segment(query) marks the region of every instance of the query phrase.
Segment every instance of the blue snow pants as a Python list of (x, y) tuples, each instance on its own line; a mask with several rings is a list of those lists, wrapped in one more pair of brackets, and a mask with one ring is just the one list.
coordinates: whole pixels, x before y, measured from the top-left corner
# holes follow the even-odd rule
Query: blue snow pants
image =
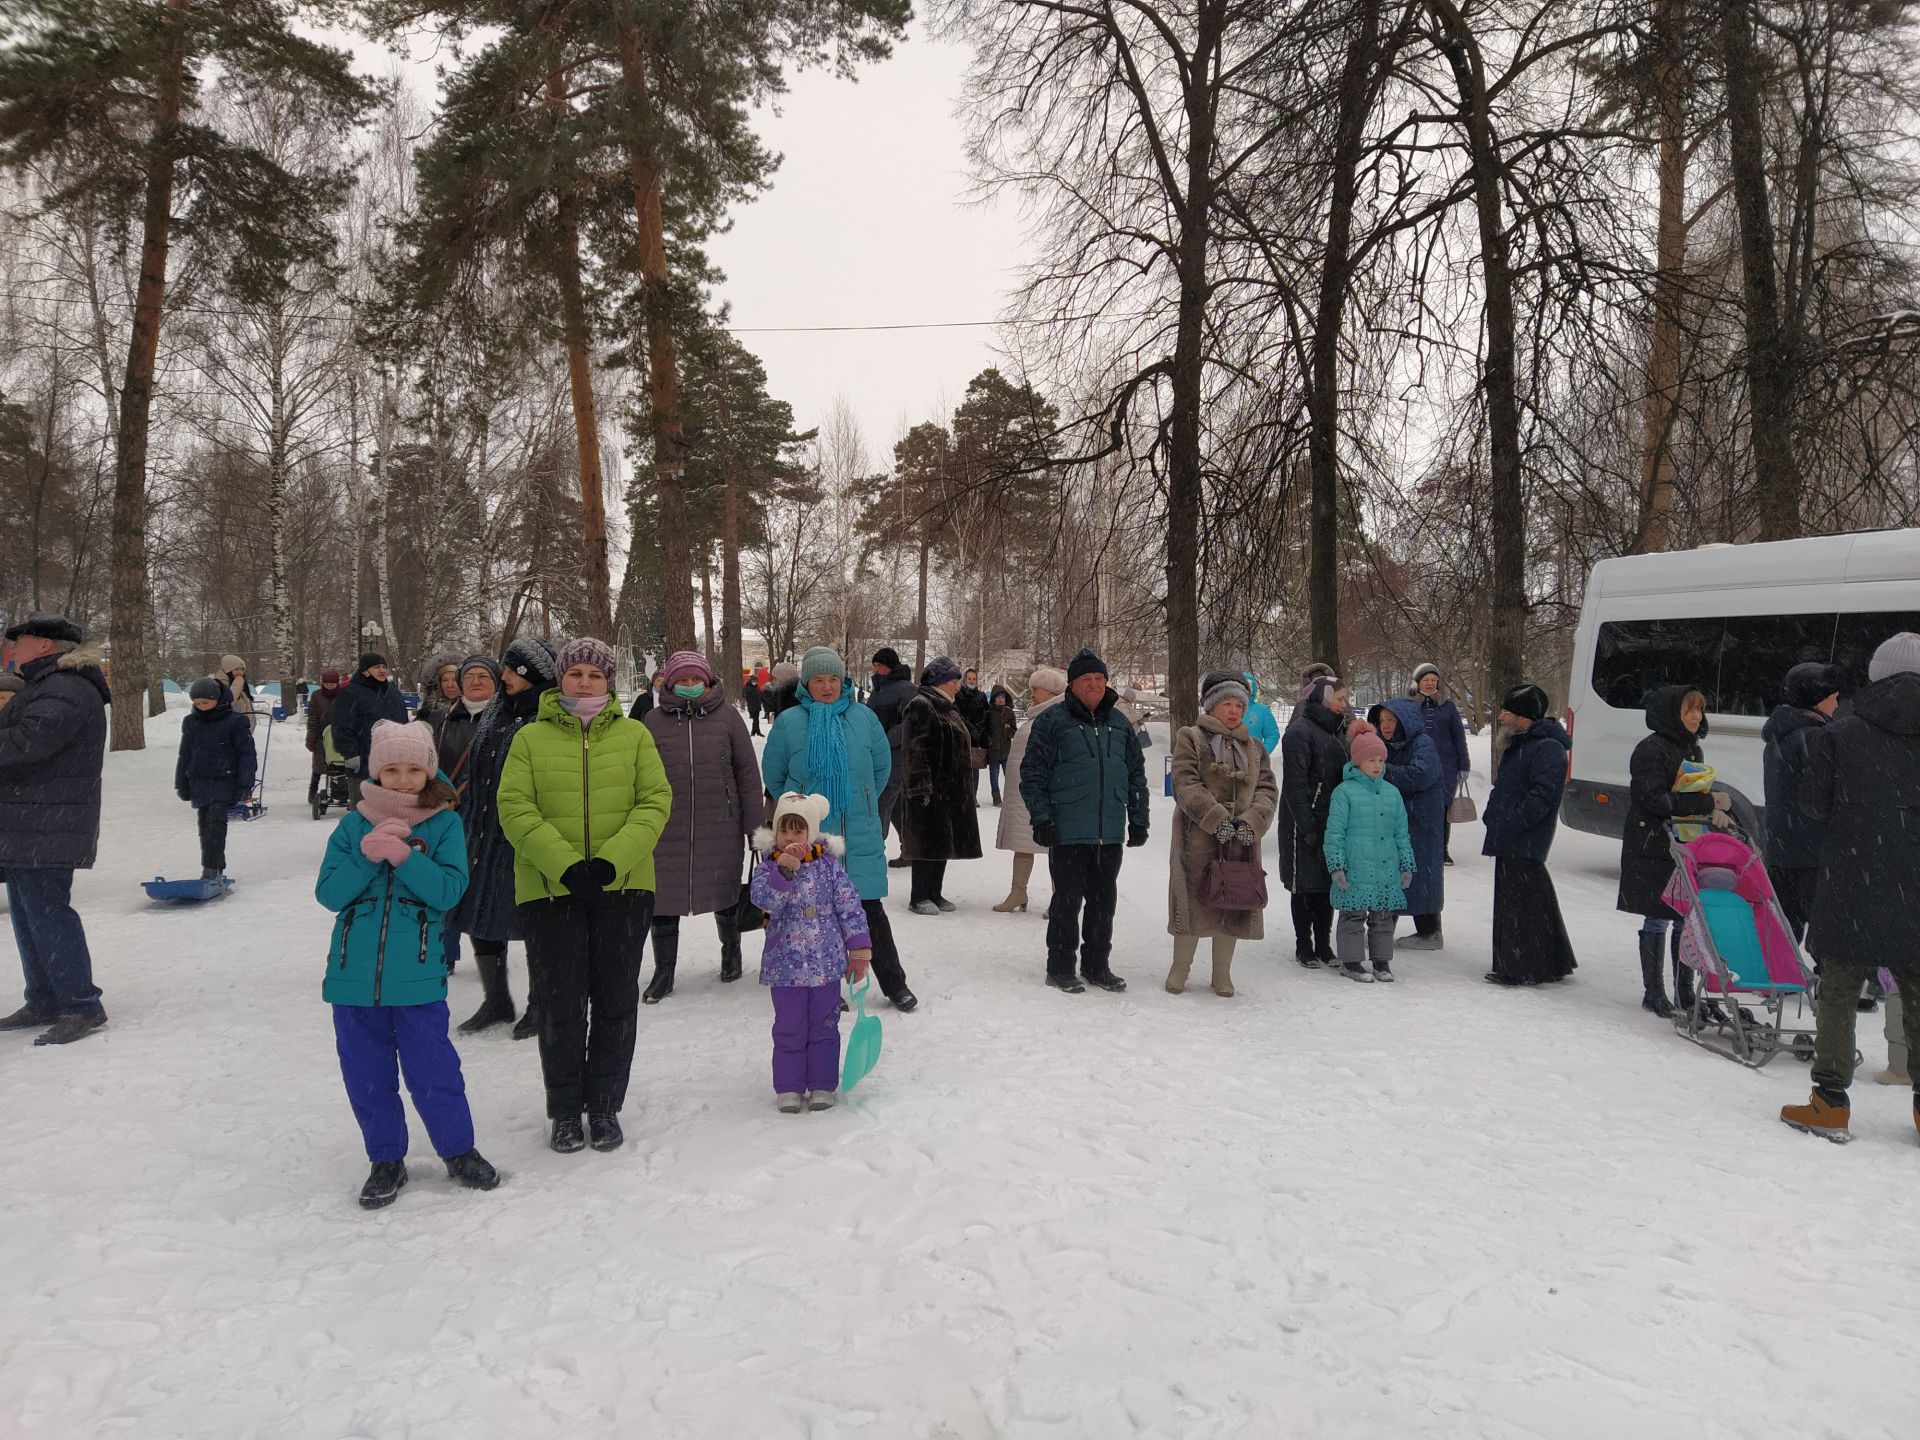
[(436, 1154), (444, 1159), (464, 1154), (474, 1148), (474, 1131), (458, 1054), (448, 1034), (449, 1015), (446, 1001), (414, 1006), (333, 1006), (337, 1048), (346, 1090), (364, 1139), (369, 1161), (398, 1161), (406, 1156), (410, 1137), (398, 1086), (402, 1074)]

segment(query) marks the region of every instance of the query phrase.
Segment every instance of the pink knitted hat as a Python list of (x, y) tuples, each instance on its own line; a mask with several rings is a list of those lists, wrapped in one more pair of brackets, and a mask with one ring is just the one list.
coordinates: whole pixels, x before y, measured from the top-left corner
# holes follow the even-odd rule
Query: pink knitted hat
[(438, 771), (437, 746), (432, 728), (424, 722), (401, 723), (380, 719), (373, 727), (369, 744), (368, 769), (370, 775), (377, 777), (381, 770), (389, 765), (409, 763), (416, 764), (432, 774)]
[(670, 685), (689, 677), (699, 678), (710, 686), (718, 683), (718, 677), (703, 655), (690, 650), (674, 652), (667, 660), (660, 671)]
[(590, 637), (580, 637), (570, 641), (558, 651), (557, 672), (563, 674), (576, 665), (585, 664), (600, 670), (610, 678), (614, 676), (616, 665), (614, 650), (606, 642)]
[(1353, 739), (1349, 753), (1351, 761), (1357, 765), (1367, 760), (1376, 758), (1386, 760), (1388, 753), (1387, 744), (1375, 733), (1370, 731)]

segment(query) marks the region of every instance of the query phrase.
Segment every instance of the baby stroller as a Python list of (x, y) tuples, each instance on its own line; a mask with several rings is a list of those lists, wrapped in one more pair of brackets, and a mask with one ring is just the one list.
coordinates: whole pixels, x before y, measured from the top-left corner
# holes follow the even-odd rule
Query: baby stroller
[(349, 773), (345, 760), (335, 745), (333, 727), (329, 725), (322, 729), (320, 737), (325, 768), (313, 788), (310, 804), (312, 816), (316, 820), (325, 818), (331, 808), (346, 809), (350, 800)]
[[(1693, 1007), (1674, 1015), (1675, 1029), (1694, 1043), (1757, 1070), (1785, 1049), (1804, 1060), (1812, 1058), (1814, 1043), (1810, 1029), (1789, 1029), (1784, 1015), (1791, 1000), (1797, 1026), (1812, 1026), (1808, 1003), (1817, 980), (1804, 961), (1773, 890), (1764, 863), (1751, 842), (1737, 830), (1712, 831), (1689, 838), (1681, 826), (1667, 826), (1676, 869), (1662, 899), (1683, 916), (1678, 958), (1698, 976)], [(1765, 1018), (1742, 1006), (1742, 1000), (1753, 1002)]]

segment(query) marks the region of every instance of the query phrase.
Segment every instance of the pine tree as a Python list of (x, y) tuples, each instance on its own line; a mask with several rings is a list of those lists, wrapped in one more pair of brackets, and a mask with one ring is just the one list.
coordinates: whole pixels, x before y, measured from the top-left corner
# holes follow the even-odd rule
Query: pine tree
[(113, 748), (144, 748), (143, 697), (149, 679), (146, 469), (156, 358), (163, 319), (170, 248), (178, 237), (192, 239), (220, 255), (234, 287), (247, 291), (324, 248), (326, 235), (316, 219), (328, 195), (309, 178), (289, 174), (264, 153), (223, 136), (201, 114), (204, 76), (216, 69), (238, 94), (280, 89), (341, 129), (349, 128), (373, 101), (373, 90), (352, 73), (346, 53), (298, 35), (292, 25), (304, 7), (285, 0), (11, 0), (0, 26), (0, 166), (51, 166), (62, 178), (47, 207), (105, 206), (123, 227), (138, 217), (141, 252), (133, 324), (116, 417), (112, 542)]

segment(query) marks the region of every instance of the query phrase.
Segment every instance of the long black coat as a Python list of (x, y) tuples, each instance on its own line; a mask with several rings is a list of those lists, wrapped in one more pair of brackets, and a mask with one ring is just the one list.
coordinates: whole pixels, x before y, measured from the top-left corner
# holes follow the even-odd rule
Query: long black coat
[(1559, 807), (1564, 792), (1567, 755), (1572, 745), (1560, 721), (1549, 716), (1510, 736), (1485, 808), (1483, 855), (1545, 862), (1555, 834)]
[(990, 758), (1004, 764), (1008, 759), (1019, 722), (1019, 717), (1013, 706), (1011, 693), (996, 685), (992, 698), (996, 701), (1005, 696), (1005, 704), (993, 704), (988, 717), (986, 747)]
[(358, 674), (346, 685), (342, 686), (334, 710), (332, 722), (335, 745), (342, 757), (350, 761), (358, 758), (364, 767), (374, 723), (382, 719), (405, 724), (408, 716), (403, 693), (393, 681), (380, 682), (365, 674)]
[(963, 686), (956, 694), (954, 705), (969, 733), (972, 745), (976, 747), (985, 747), (987, 740), (987, 728), (990, 709), (990, 698), (976, 687)]
[(64, 655), (43, 657), (19, 668), (26, 687), (0, 713), (0, 867), (71, 869), (91, 867), (97, 855), (109, 694), (98, 650), (83, 646)]
[(1809, 815), (1829, 826), (1807, 942), (1817, 960), (1836, 962), (1864, 961), (1899, 972), (1903, 990), (1910, 988), (1907, 977), (1920, 976), (1920, 676), (1909, 671), (1870, 684), (1853, 695), (1853, 713), (1829, 726), (1812, 744), (1803, 800)]
[(1672, 787), (1682, 762), (1703, 758), (1699, 741), (1706, 733), (1705, 721), (1697, 735), (1688, 733), (1680, 719), (1681, 703), (1689, 687), (1675, 685), (1658, 688), (1648, 696), (1645, 714), (1650, 733), (1635, 749), (1630, 760), (1630, 802), (1623, 832), (1617, 910), (1660, 919), (1680, 919), (1660, 898), (1674, 871), (1666, 823), (1676, 817), (1705, 817), (1714, 809), (1712, 795), (1675, 792)]
[(435, 726), (439, 768), (458, 786), (464, 786), (468, 780), (468, 767), (473, 763), (469, 748), (477, 732), (480, 718), (486, 713), (485, 708), (477, 715), (469, 709), (463, 700), (443, 714)]
[(192, 710), (183, 718), (181, 741), (176, 764), (175, 790), (195, 808), (228, 807), (251, 795), (257, 772), (257, 752), (246, 717), (235, 712), (229, 698), (223, 698), (209, 711)]
[(323, 773), (327, 764), (323, 733), (332, 723), (338, 699), (343, 687), (337, 685), (332, 692), (322, 687), (309, 692), (306, 714), (306, 745), (312, 756), (312, 773), (317, 774)]
[(500, 781), (507, 755), (517, 731), (536, 718), (542, 690), (532, 689), (513, 696), (501, 691), (481, 716), (463, 775), (464, 786), (459, 807), (468, 849), (469, 884), (446, 924), (464, 933), (492, 941), (524, 940), (519, 909), (515, 901), (514, 852), (500, 828), (497, 804)]
[(901, 725), (901, 748), (905, 766), (898, 817), (903, 859), (932, 861), (979, 859), (982, 855), (972, 769), (968, 758), (973, 739), (954, 702), (933, 687), (925, 687), (904, 710)]
[(914, 683), (909, 669), (902, 665), (891, 668), (884, 678), (875, 681), (866, 703), (880, 721), (882, 728), (889, 736), (900, 723), (904, 709), (919, 693), (919, 689)]
[(1285, 823), (1278, 838), (1281, 880), (1288, 890), (1295, 893), (1329, 893), (1333, 884), (1323, 856), (1324, 837), (1333, 791), (1342, 782), (1347, 756), (1343, 739), (1344, 717), (1315, 702), (1299, 706), (1281, 739), (1281, 813)]
[(1810, 749), (1830, 724), (1826, 716), (1814, 711), (1784, 704), (1775, 709), (1762, 731), (1764, 743), (1763, 767), (1766, 834), (1765, 859), (1771, 867), (1809, 869), (1819, 866), (1825, 835), (1826, 824), (1807, 811), (1802, 794), (1810, 761)]

